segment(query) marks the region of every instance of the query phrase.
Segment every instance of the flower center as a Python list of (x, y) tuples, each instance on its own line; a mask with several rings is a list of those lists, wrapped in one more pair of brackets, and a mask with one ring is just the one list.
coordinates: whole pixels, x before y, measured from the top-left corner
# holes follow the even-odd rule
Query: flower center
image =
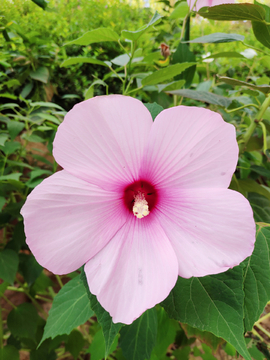
[(158, 196), (157, 192), (153, 185), (148, 182), (143, 180), (139, 180), (127, 186), (124, 190), (124, 198), (123, 196), (124, 203), (128, 210), (133, 213), (133, 215), (140, 219), (150, 214), (151, 210), (156, 206)]

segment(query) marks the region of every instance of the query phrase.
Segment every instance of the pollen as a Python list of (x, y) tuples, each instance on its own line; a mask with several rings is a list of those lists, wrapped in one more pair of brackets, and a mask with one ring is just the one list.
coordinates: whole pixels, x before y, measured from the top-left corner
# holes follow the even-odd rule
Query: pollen
[(150, 214), (149, 210), (148, 203), (145, 199), (144, 193), (138, 192), (136, 196), (134, 196), (134, 200), (133, 213), (136, 217), (140, 219)]

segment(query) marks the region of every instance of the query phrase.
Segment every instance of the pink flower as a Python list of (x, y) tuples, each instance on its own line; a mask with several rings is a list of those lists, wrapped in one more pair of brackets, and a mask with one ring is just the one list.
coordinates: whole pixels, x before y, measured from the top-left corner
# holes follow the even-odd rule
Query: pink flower
[(240, 193), (227, 189), (237, 164), (238, 152), (234, 126), (224, 122), (219, 114), (203, 108), (179, 106), (162, 111), (153, 122), (150, 113), (144, 105), (136, 99), (119, 95), (96, 97), (78, 104), (67, 114), (56, 135), (53, 154), (56, 160), (64, 169), (49, 177), (33, 190), (22, 209), (28, 245), (40, 264), (54, 273), (65, 274), (74, 271), (84, 264), (90, 291), (95, 294), (103, 307), (110, 312), (114, 322), (131, 323), (145, 311), (166, 298), (175, 284), (179, 275), (186, 278), (223, 272), (239, 263), (252, 253), (255, 239), (255, 226), (250, 205)]
[(194, 10), (194, 5), (196, 0), (187, 0), (189, 7), (192, 10), (198, 11), (200, 8), (204, 7), (208, 7), (225, 4), (234, 3), (234, 0), (197, 0), (195, 7), (195, 9)]

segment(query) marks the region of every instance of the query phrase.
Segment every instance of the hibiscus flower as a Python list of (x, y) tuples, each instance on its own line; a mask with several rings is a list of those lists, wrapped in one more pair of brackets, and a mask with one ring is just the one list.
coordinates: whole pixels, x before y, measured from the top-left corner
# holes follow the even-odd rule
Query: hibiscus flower
[[(192, 10), (198, 11), (200, 8), (204, 7), (208, 7), (225, 4), (234, 3), (234, 0), (196, 0), (187, 0), (189, 7)], [(195, 1), (196, 2), (196, 6), (195, 3)], [(194, 7), (195, 4), (195, 8)]]
[(45, 180), (32, 191), (22, 209), (24, 219), (27, 244), (41, 265), (56, 274), (65, 274), (73, 271), (85, 264), (85, 271), (90, 290), (113, 318), (114, 322), (131, 323), (145, 311), (166, 298), (180, 276), (186, 278), (223, 272), (239, 263), (252, 253), (255, 239), (255, 226), (251, 208), (247, 200), (240, 193), (227, 189), (237, 164), (238, 152), (234, 126), (225, 122), (219, 114), (203, 108), (180, 106), (162, 111), (153, 122), (150, 112), (138, 99), (118, 95), (96, 97), (77, 104), (67, 115), (57, 131), (53, 146), (53, 155), (63, 169)]

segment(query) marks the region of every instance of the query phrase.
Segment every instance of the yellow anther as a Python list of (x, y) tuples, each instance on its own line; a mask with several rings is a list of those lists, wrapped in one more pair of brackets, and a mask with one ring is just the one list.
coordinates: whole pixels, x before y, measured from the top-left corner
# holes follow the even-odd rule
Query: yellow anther
[(133, 209), (133, 213), (136, 217), (140, 219), (150, 214), (148, 204), (143, 193), (139, 192), (138, 193), (134, 198), (135, 203), (134, 204)]

